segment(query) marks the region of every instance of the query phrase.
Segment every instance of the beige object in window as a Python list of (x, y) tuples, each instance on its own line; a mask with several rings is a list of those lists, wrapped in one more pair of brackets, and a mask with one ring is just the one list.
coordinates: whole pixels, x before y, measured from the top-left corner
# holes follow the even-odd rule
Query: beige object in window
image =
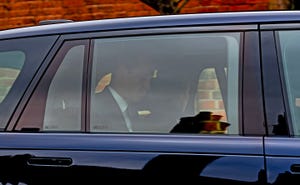
[(300, 107), (300, 98), (295, 98), (295, 105), (298, 107)]
[(107, 86), (110, 84), (111, 80), (112, 73), (107, 73), (109, 74), (104, 75), (99, 81), (96, 87), (95, 92), (96, 93), (101, 93), (105, 88)]

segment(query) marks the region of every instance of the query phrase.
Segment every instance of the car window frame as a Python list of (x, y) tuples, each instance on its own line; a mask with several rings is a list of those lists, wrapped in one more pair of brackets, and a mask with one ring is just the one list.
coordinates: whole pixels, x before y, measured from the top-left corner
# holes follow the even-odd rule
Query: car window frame
[[(163, 28), (137, 29), (124, 30), (112, 31), (90, 32), (86, 32), (74, 34), (70, 34), (62, 35), (59, 40), (59, 45), (66, 40), (80, 39), (101, 38), (109, 37), (130, 36), (144, 35), (163, 34), (197, 33), (212, 32), (241, 32), (241, 35), (243, 35), (247, 32), (252, 31), (257, 32), (259, 26), (255, 24), (250, 24), (248, 25), (226, 25), (204, 26), (183, 27)], [(240, 108), (239, 115), (239, 131), (240, 135), (251, 135), (245, 129), (245, 124), (253, 124), (254, 117), (248, 116), (245, 120), (244, 116), (247, 115), (247, 112), (243, 111), (247, 105), (242, 100), (244, 91), (242, 91), (244, 86), (243, 82), (246, 77), (244, 76), (239, 82), (240, 87), (239, 90), (239, 103)], [(8, 132), (13, 128), (17, 121), (16, 117), (14, 118), (7, 129)], [(244, 61), (245, 54), (244, 49), (245, 45), (244, 43), (244, 39), (241, 39), (242, 46), (243, 52), (241, 56)], [(239, 75), (243, 75), (244, 67), (243, 61), (239, 69), (240, 73)], [(86, 70), (87, 70), (87, 76), (90, 76), (90, 65), (91, 61), (88, 61), (89, 65)], [(15, 115), (19, 115), (22, 113), (22, 109), (18, 108)], [(26, 100), (22, 99), (21, 107), (26, 105)], [(89, 112), (89, 104), (87, 101), (86, 107), (86, 111)], [(263, 130), (255, 135), (260, 135), (266, 132)], [(27, 98), (30, 96), (30, 92), (27, 92), (25, 98)], [(88, 123), (89, 119), (87, 115), (84, 120)], [(47, 63), (51, 63), (51, 58), (47, 58)], [(262, 110), (259, 105), (255, 105), (258, 110)], [(87, 84), (87, 89), (91, 88), (89, 82)], [(88, 132), (87, 128), (90, 126), (87, 123), (85, 131)], [(55, 46), (55, 52), (59, 47)], [(42, 67), (41, 69), (45, 70), (47, 67)], [(88, 93), (86, 96), (88, 100), (89, 98)], [(43, 74), (43, 70), (39, 75)], [(32, 86), (30, 89), (32, 93)], [(37, 78), (33, 81), (38, 80)], [(87, 113), (84, 114), (88, 115)], [(52, 55), (53, 58), (53, 52)]]
[(247, 135), (251, 136), (256, 135), (265, 135), (266, 131), (264, 124), (265, 124), (265, 118), (263, 106), (263, 88), (261, 80), (261, 56), (259, 37), (259, 31), (257, 30), (255, 31), (251, 31), (245, 32), (244, 48), (243, 61), (243, 73), (239, 74), (242, 76), (243, 80), (242, 86), (243, 86), (242, 100), (242, 104), (243, 111), (242, 109), (243, 119), (241, 120), (243, 123), (243, 127), (242, 129), (243, 135)]
[[(87, 68), (87, 64), (89, 48), (89, 40), (87, 39), (64, 39), (60, 37), (56, 45), (52, 48), (55, 48), (50, 52), (49, 56), (43, 64), (40, 69), (37, 73), (36, 77), (32, 80), (32, 84), (30, 84), (29, 89), (25, 94), (24, 97), (21, 102), (14, 115), (13, 114), (13, 118), (6, 128), (6, 131), (17, 131), (14, 129), (18, 126), (18, 122), (22, 115), (22, 114), (36, 89), (39, 85), (40, 80), (46, 75), (49, 75), (49, 73), (52, 73), (51, 80), (47, 80), (49, 85), (49, 81), (51, 82), (52, 79), (60, 64), (61, 60), (57, 60), (56, 57), (60, 52), (62, 47), (64, 47), (64, 43), (66, 43), (71, 46), (76, 46), (76, 42), (78, 43), (83, 43), (86, 45), (83, 66), (82, 88), (81, 115), (82, 113), (81, 122), (81, 130), (78, 132), (82, 132), (86, 130), (85, 117), (86, 110), (85, 95), (86, 86), (87, 71), (86, 73)], [(34, 129), (30, 129), (26, 130), (21, 132), (35, 132), (38, 130)], [(55, 63), (51, 62), (56, 59)], [(72, 42), (75, 42), (73, 45)]]
[[(240, 111), (238, 117), (239, 131), (239, 135), (265, 135), (265, 129), (263, 125), (264, 121), (264, 116), (262, 101), (259, 103), (255, 103), (252, 98), (246, 98), (243, 94), (250, 90), (252, 86), (253, 85), (260, 88), (252, 88), (257, 90), (255, 98), (261, 98), (261, 82), (256, 80), (257, 81), (252, 81), (252, 85), (247, 89), (245, 83), (242, 83), (253, 79), (253, 76), (243, 76), (244, 66), (244, 55), (249, 56), (249, 64), (253, 66), (250, 62), (252, 60), (257, 60), (256, 66), (260, 64), (259, 55), (259, 50), (256, 50), (257, 53), (251, 58), (254, 54), (249, 51), (244, 53), (245, 47), (253, 47), (252, 45), (248, 45), (244, 43), (245, 41), (246, 33), (250, 32), (254, 32), (258, 35), (258, 25), (254, 24), (249, 25), (228, 25), (208, 26), (171, 28), (162, 28), (140, 29), (127, 30), (117, 31), (92, 33), (84, 35), (81, 34), (81, 36), (92, 38), (121, 37), (119, 36), (137, 36), (148, 35), (186, 33), (207, 33), (232, 32), (241, 32), (241, 45), (243, 46), (241, 50), (239, 71), (239, 75), (244, 77), (239, 79), (239, 88), (238, 92), (239, 96), (238, 105), (242, 111)], [(257, 123), (255, 120), (258, 119), (252, 114), (247, 112), (246, 110), (254, 107), (255, 110), (259, 110), (259, 118), (261, 121)], [(255, 42), (254, 46), (259, 48), (259, 41), (258, 37), (247, 36), (247, 41), (252, 40)], [(260, 125), (258, 130), (252, 131), (246, 131), (250, 128), (244, 125), (250, 125), (250, 127), (253, 127), (253, 123), (256, 123)], [(250, 99), (246, 105), (245, 102), (246, 99)], [(88, 110), (90, 105), (87, 103), (87, 112)], [(247, 119), (242, 118), (247, 115)], [(88, 99), (90, 99), (88, 94)], [(87, 124), (87, 129), (89, 126)], [(87, 120), (89, 119), (87, 116)]]
[(291, 137), (294, 135), (292, 121), (289, 108), (289, 104), (288, 102), (286, 88), (283, 75), (283, 68), (281, 60), (281, 55), (279, 45), (278, 31), (287, 30), (300, 30), (300, 24), (295, 22), (296, 23), (282, 23), (272, 24), (274, 23), (260, 25), (261, 32), (262, 52), (262, 64), (267, 63), (266, 68), (263, 67), (263, 80), (265, 92), (264, 97), (265, 101), (266, 119), (267, 135), (272, 137), (277, 135), (272, 134), (272, 126), (275, 120), (279, 114), (283, 115), (288, 128), (288, 133), (279, 135), (282, 137)]

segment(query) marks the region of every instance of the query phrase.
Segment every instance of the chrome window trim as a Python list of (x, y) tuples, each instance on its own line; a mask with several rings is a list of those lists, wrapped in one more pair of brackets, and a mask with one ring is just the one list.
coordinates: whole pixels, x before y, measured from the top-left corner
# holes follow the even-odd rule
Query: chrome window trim
[(267, 30), (282, 29), (300, 29), (300, 22), (298, 23), (281, 23), (273, 24), (275, 23), (269, 24), (261, 24), (260, 26), (260, 30)]
[(149, 28), (135, 29), (127, 30), (107, 31), (87, 32), (83, 32), (76, 34), (68, 34), (62, 35), (63, 39), (67, 40), (70, 39), (74, 39), (78, 38), (85, 39), (100, 37), (105, 37), (126, 36), (130, 36), (158, 34), (180, 33), (190, 33), (211, 32), (224, 32), (228, 31), (232, 32), (237, 31), (241, 32), (242, 31), (257, 31), (258, 29), (258, 25), (256, 24), (240, 25), (234, 25), (230, 24), (232, 25), (217, 25), (195, 26), (190, 26), (192, 27), (187, 26), (167, 28)]

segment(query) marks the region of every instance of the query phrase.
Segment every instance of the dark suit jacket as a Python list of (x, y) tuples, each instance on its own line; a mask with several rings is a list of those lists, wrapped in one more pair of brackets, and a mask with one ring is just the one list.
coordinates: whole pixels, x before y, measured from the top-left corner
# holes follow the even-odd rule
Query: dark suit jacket
[[(91, 131), (108, 132), (129, 132), (125, 121), (122, 113), (117, 103), (108, 88), (106, 87), (103, 91), (94, 95), (94, 99), (92, 96), (91, 109), (91, 116), (90, 125)], [(135, 105), (133, 106), (129, 105), (129, 108), (132, 110), (129, 116), (132, 124), (132, 130), (135, 132), (168, 132), (170, 127), (168, 120), (171, 120), (169, 116), (162, 113), (158, 114), (156, 109), (151, 109), (151, 106), (144, 102), (144, 105)], [(138, 110), (148, 110), (152, 113), (149, 115), (138, 115)], [(170, 125), (174, 125), (173, 121)], [(159, 111), (163, 112), (160, 108)]]
[(128, 132), (128, 129), (125, 121), (121, 111), (118, 105), (108, 88), (106, 88), (101, 92), (94, 95), (94, 99), (92, 96), (91, 103), (91, 112), (90, 127), (91, 131), (108, 132), (115, 131), (119, 132), (125, 131), (123, 132)]

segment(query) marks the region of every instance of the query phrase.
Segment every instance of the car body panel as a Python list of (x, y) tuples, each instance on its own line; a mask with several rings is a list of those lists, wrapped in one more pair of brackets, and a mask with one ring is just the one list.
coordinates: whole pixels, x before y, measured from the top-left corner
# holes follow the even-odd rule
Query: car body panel
[(265, 140), (265, 147), (267, 172), (267, 177), (268, 183), (273, 184), (286, 184), (287, 181), (289, 181), (289, 184), (297, 184), (297, 182), (300, 178), (300, 171), (299, 167), (300, 161), (300, 149), (298, 143), (300, 142), (299, 138), (274, 138), (266, 137)]
[(264, 146), (266, 162), (267, 176), (267, 184), (286, 184), (287, 182), (290, 184), (295, 184), (300, 179), (299, 172), (299, 161), (300, 151), (298, 143), (299, 143), (299, 138), (293, 136), (293, 129), (292, 121), (290, 117), (289, 109), (286, 102), (285, 83), (283, 80), (283, 73), (282, 64), (279, 63), (280, 59), (279, 47), (276, 35), (277, 30), (295, 30), (299, 29), (299, 24), (274, 24), (270, 25), (262, 25), (262, 29), (266, 30), (261, 32), (262, 43), (263, 71), (265, 95), (264, 94), (265, 101), (265, 105), (268, 134), (264, 139)]
[[(132, 176), (136, 177), (141, 176), (149, 177), (154, 176), (158, 176), (162, 178), (176, 178), (181, 179), (185, 177), (190, 177), (196, 180), (210, 184), (217, 182), (229, 182), (234, 184), (255, 183), (262, 181), (260, 174), (264, 172), (262, 144), (262, 139), (258, 137), (228, 137), (220, 136), (216, 137), (208, 136), (193, 136), (185, 135), (181, 136), (143, 135), (90, 134), (28, 133), (10, 133), (8, 134), (0, 134), (0, 161), (4, 161), (9, 167), (5, 165), (1, 165), (1, 171), (6, 172), (5, 178), (9, 179), (12, 176), (18, 178), (20, 182), (27, 183), (31, 183), (30, 179), (35, 179), (34, 182), (47, 183), (46, 179), (54, 178), (56, 183), (58, 177), (62, 177), (61, 181), (70, 175), (75, 176), (69, 181), (84, 179), (93, 181), (112, 176)], [(17, 173), (10, 174), (5, 171), (6, 168), (28, 169)], [(39, 174), (33, 173), (37, 170), (45, 172), (42, 179)], [(21, 160), (24, 166), (13, 166), (12, 164), (19, 165)], [(238, 170), (241, 165), (249, 167)], [(68, 159), (72, 161), (69, 163), (63, 163)]]
[[(85, 182), (97, 182), (105, 178), (112, 181), (121, 179), (115, 177), (148, 177), (149, 182), (158, 181), (162, 178), (167, 179), (196, 179), (197, 183), (214, 184), (283, 184), (297, 182), (300, 170), (298, 138), (292, 137), (291, 122), (285, 98), (284, 87), (276, 42), (276, 30), (300, 29), (300, 11), (267, 11), (263, 12), (250, 12), (179, 15), (126, 18), (47, 25), (1, 31), (0, 40), (55, 35), (56, 41), (38, 69), (18, 104), (11, 118), (4, 122), (9, 122), (5, 132), (0, 132), (0, 183), (58, 184), (66, 180), (70, 183)], [(32, 129), (27, 133), (14, 130), (41, 78), (48, 71), (54, 57), (60, 50), (64, 43), (75, 40), (82, 41), (90, 49), (94, 38), (110, 38), (128, 36), (140, 36), (194, 33), (217, 33), (221, 32), (236, 32), (241, 33), (238, 91), (238, 134), (233, 135), (203, 134), (181, 134), (123, 133), (91, 133), (84, 123), (88, 122), (88, 93), (84, 92), (82, 101), (84, 105), (82, 113), (83, 133), (77, 132), (36, 132)], [(89, 86), (91, 56), (85, 56), (84, 88)], [(278, 123), (284, 123), (286, 130), (282, 130)], [(130, 182), (138, 179), (130, 178)]]

